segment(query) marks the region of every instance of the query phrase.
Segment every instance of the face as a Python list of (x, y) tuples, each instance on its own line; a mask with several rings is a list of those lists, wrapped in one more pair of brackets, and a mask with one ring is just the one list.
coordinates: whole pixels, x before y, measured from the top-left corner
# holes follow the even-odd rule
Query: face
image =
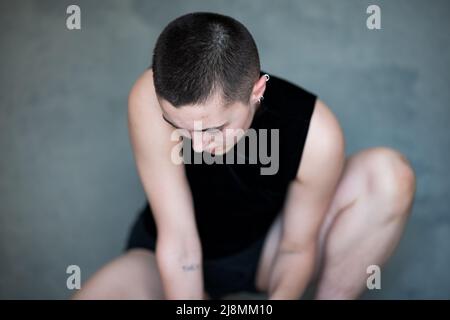
[(229, 151), (245, 133), (250, 126), (252, 122), (255, 112), (259, 105), (259, 98), (263, 95), (265, 88), (266, 77), (261, 77), (255, 85), (252, 92), (250, 105), (244, 104), (240, 102), (236, 102), (224, 107), (219, 95), (212, 96), (205, 104), (199, 105), (187, 105), (176, 108), (167, 101), (163, 99), (158, 99), (162, 112), (163, 121), (171, 125), (174, 129), (178, 129), (181, 134), (192, 139), (192, 147), (197, 152), (207, 152), (218, 155), (223, 154)]

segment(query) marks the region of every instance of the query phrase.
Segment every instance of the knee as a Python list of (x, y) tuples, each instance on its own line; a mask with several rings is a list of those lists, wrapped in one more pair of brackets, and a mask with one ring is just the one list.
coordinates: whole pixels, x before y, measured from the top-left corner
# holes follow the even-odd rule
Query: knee
[(375, 194), (376, 199), (386, 205), (388, 209), (389, 218), (396, 216), (404, 216), (409, 214), (416, 188), (416, 178), (415, 173), (411, 165), (404, 155), (398, 151), (387, 147), (379, 147), (370, 150), (369, 173), (369, 190)]

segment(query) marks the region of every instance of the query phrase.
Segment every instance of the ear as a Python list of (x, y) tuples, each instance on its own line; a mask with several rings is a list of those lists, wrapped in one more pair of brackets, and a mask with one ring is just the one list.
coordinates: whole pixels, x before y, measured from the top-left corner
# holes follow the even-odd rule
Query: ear
[(259, 100), (264, 94), (266, 87), (266, 82), (267, 82), (269, 77), (265, 75), (264, 75), (260, 77), (260, 78), (255, 84), (253, 88), (251, 96), (251, 100), (253, 103), (257, 103)]

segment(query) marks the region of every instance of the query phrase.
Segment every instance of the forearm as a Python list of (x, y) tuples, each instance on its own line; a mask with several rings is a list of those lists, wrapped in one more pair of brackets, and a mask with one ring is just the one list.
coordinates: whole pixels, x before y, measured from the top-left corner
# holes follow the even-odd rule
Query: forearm
[(203, 271), (201, 249), (200, 245), (191, 245), (188, 249), (170, 244), (160, 243), (156, 248), (156, 258), (161, 277), (163, 288), (165, 293), (166, 299), (177, 299), (200, 300), (204, 298)]
[(307, 286), (313, 274), (315, 259), (315, 246), (311, 246), (303, 250), (283, 249), (281, 246), (277, 254), (274, 265), (270, 276), (269, 289), (268, 295), (269, 299), (284, 299), (288, 300), (300, 298)]

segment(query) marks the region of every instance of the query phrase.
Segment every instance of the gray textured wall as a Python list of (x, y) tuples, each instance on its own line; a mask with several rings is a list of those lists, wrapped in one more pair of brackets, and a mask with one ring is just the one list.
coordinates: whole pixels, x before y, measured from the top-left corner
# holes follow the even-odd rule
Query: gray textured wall
[[(386, 145), (399, 149), (411, 160), (418, 176), (417, 194), (412, 217), (398, 251), (383, 271), (382, 290), (366, 294), (365, 298), (450, 298), (450, 266), (449, 131), (450, 22), (450, 1), (363, 1), (359, 0), (261, 1), (21, 1), (7, 0), (0, 4), (0, 298), (67, 298), (71, 293), (65, 287), (66, 267), (71, 264), (80, 265), (84, 279), (122, 250), (129, 225), (144, 202), (144, 196), (135, 168), (127, 134), (126, 105), (128, 92), (134, 80), (150, 62), (150, 53), (160, 31), (173, 18), (191, 11), (212, 11), (231, 15), (245, 24), (256, 38), (264, 70), (296, 82), (319, 95), (334, 111), (342, 123), (347, 138), (348, 154), (369, 146)], [(82, 12), (82, 31), (68, 31), (65, 26), (67, 4), (80, 4)], [(382, 30), (370, 31), (365, 27), (366, 9), (369, 4), (379, 4), (382, 10)]]

